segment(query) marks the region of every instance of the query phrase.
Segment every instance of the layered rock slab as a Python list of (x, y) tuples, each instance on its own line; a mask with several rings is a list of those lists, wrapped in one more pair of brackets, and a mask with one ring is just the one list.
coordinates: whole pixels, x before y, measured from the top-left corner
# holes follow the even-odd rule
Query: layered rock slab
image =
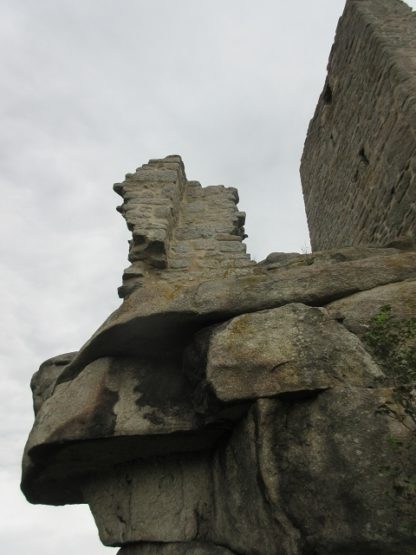
[(204, 329), (196, 335), (194, 342), (186, 351), (185, 356), (187, 373), (199, 389), (198, 397), (211, 395), (222, 402), (233, 402), (244, 399), (254, 399), (285, 394), (296, 394), (323, 390), (343, 384), (354, 386), (373, 386), (384, 376), (356, 336), (348, 332), (342, 325), (330, 318), (324, 309), (310, 307), (297, 303), (270, 310), (260, 311), (239, 316), (219, 325)]
[(193, 542), (159, 543), (144, 543), (133, 544), (125, 547), (120, 550), (117, 555), (237, 555), (225, 547), (215, 545), (211, 543)]
[[(270, 497), (279, 490), (279, 506), (283, 507), (288, 520), (294, 524), (302, 540), (305, 550), (334, 554), (354, 553), (358, 555), (381, 554), (414, 553), (416, 515), (413, 506), (406, 501), (397, 488), (403, 476), (412, 481), (415, 476), (413, 434), (390, 418), (377, 413), (378, 406), (391, 398), (392, 392), (388, 389), (348, 388), (332, 389), (321, 393), (315, 399), (306, 399), (301, 402), (263, 400), (259, 402), (262, 430), (266, 439), (260, 440), (260, 446), (266, 444), (262, 467)], [(399, 439), (410, 448), (400, 453), (391, 446), (391, 438)], [(403, 475), (388, 472), (397, 464), (400, 456)]]
[(345, 259), (340, 251), (341, 257), (337, 262), (308, 264), (309, 259), (305, 258), (305, 264), (300, 267), (268, 270), (262, 266), (247, 276), (205, 280), (193, 286), (155, 281), (150, 288), (142, 288), (133, 292), (120, 308), (115, 311), (82, 348), (60, 377), (61, 381), (73, 378), (87, 364), (98, 357), (150, 353), (162, 346), (166, 350), (185, 345), (190, 335), (205, 325), (227, 319), (236, 315), (280, 306), (293, 302), (322, 306), (336, 299), (386, 284), (416, 277), (416, 252), (400, 252), (394, 248), (377, 256), (377, 249), (372, 249), (365, 257), (351, 260)]

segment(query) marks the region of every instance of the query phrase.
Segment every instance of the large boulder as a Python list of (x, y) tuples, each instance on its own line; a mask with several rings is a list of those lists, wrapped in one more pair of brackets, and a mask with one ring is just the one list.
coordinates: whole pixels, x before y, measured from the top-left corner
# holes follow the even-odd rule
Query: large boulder
[(337, 555), (413, 555), (416, 539), (416, 518), (412, 486), (416, 478), (414, 435), (411, 431), (386, 415), (378, 412), (380, 404), (392, 399), (392, 390), (341, 387), (319, 393), (312, 397), (300, 399), (260, 399), (232, 435), (228, 443), (216, 451), (213, 468), (214, 488), (213, 541), (226, 546), (237, 553), (269, 555), (300, 555), (306, 553)]
[(194, 341), (185, 354), (187, 373), (200, 391), (196, 398), (201, 398), (204, 392), (223, 402), (227, 402), (286, 394), (299, 394), (322, 390), (346, 384), (358, 386), (373, 386), (383, 374), (357, 338), (336, 321), (330, 318), (324, 309), (297, 304), (289, 304), (282, 307), (241, 315), (219, 325), (206, 328), (197, 334)]
[[(381, 404), (393, 400), (391, 389), (342, 386), (298, 399), (283, 397), (257, 400), (228, 438), (224, 438), (211, 452), (172, 455), (121, 465), (86, 481), (83, 486), (84, 495), (92, 510), (103, 542), (109, 545), (120, 545), (138, 542), (204, 542), (229, 549), (232, 553), (271, 555), (301, 555), (308, 553), (375, 555), (413, 555), (416, 529), (416, 517), (413, 506), (412, 487), (416, 474), (413, 435), (406, 427), (378, 410)], [(159, 545), (151, 545), (149, 553), (165, 553)]]
[[(228, 411), (216, 409), (205, 414), (196, 413), (193, 407), (191, 385), (182, 371), (180, 358), (155, 357), (151, 359), (126, 357), (100, 358), (91, 363), (77, 376), (72, 380), (55, 385), (53, 393), (48, 390), (47, 397), (40, 406), (25, 451), (23, 486), (29, 499), (33, 502), (54, 503), (83, 502), (83, 495), (79, 487), (79, 479), (83, 474), (107, 469), (111, 465), (140, 458), (146, 458), (172, 452), (195, 451), (211, 447), (229, 428), (232, 421), (240, 418), (246, 408), (245, 403)], [(40, 375), (52, 364), (41, 366)], [(91, 457), (93, 451), (102, 455)]]
[(198, 453), (178, 454), (134, 462), (113, 467), (110, 471), (87, 481), (83, 487), (84, 496), (90, 507), (99, 531), (101, 541), (106, 545), (121, 545), (136, 542), (191, 542), (207, 535), (209, 531), (209, 516), (212, 510), (211, 493), (210, 453)]
[[(120, 546), (122, 555), (414, 555), (416, 542), (415, 498), (414, 391), (408, 379), (405, 403), (389, 374), (388, 365), (374, 345), (365, 346), (365, 331), (372, 316), (387, 303), (402, 320), (415, 315), (416, 253), (413, 249), (354, 247), (310, 254), (274, 253), (259, 265), (250, 261), (243, 244), (245, 215), (236, 209), (236, 190), (217, 187), (202, 188), (198, 182), (187, 182), (180, 157), (151, 161), (116, 188), (125, 199), (121, 209), (133, 234), (130, 252), (131, 267), (125, 271), (121, 291), (124, 301), (80, 350), (47, 360), (32, 379), (35, 421), (24, 452), (22, 488), (30, 502), (52, 504), (89, 503), (104, 545)], [(395, 351), (413, 362), (409, 329), (403, 349)]]
[(72, 379), (91, 361), (104, 356), (150, 354), (162, 348), (169, 351), (187, 343), (191, 334), (205, 325), (227, 319), (236, 315), (276, 307), (295, 302), (316, 306), (323, 306), (334, 300), (379, 286), (416, 277), (416, 253), (382, 249), (378, 256), (377, 249), (371, 249), (371, 257), (366, 250), (360, 254), (363, 258), (346, 260), (342, 257), (334, 263), (305, 264), (299, 267), (268, 270), (264, 267), (257, 267), (248, 275), (240, 277), (228, 277), (200, 282), (195, 285), (187, 285), (160, 280), (152, 282), (152, 287), (136, 289), (104, 323), (82, 348), (60, 377), (60, 381)]
[(380, 310), (383, 306), (390, 305), (392, 314), (397, 318), (402, 319), (407, 319), (416, 317), (416, 279), (410, 279), (405, 281), (389, 284), (364, 291), (355, 294), (333, 302), (327, 305), (327, 309), (333, 317), (338, 319), (351, 331), (362, 337), (368, 330), (370, 321)]

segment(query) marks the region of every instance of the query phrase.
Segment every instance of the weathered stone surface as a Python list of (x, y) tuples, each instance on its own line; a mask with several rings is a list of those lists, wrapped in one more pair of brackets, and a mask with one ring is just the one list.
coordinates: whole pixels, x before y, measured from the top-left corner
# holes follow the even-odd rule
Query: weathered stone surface
[(150, 280), (160, 279), (172, 282), (190, 282), (201, 279), (202, 275), (222, 276), (225, 272), (243, 274), (245, 269), (253, 265), (243, 246), (245, 214), (237, 210), (238, 196), (236, 189), (217, 186), (202, 187), (198, 182), (187, 180), (183, 163), (179, 156), (174, 155), (161, 159), (151, 160), (136, 170), (135, 174), (127, 174), (125, 182), (115, 184), (114, 190), (123, 197), (123, 203), (118, 209), (124, 217), (132, 236), (128, 258), (133, 265), (123, 273), (123, 284), (119, 289), (119, 296), (128, 297), (135, 289), (146, 286)]
[(76, 352), (71, 352), (53, 357), (44, 362), (33, 376), (30, 384), (32, 390), (34, 410), (35, 414), (37, 414), (42, 405), (53, 393), (57, 380), (62, 373), (66, 365), (72, 361), (76, 354)]
[(325, 310), (298, 304), (290, 304), (280, 308), (241, 315), (220, 325), (205, 329), (198, 333), (194, 342), (187, 352), (187, 371), (200, 391), (199, 398), (205, 392), (207, 396), (213, 395), (222, 402), (231, 402), (243, 399), (253, 399), (286, 393), (299, 394), (345, 385), (366, 386), (375, 385), (383, 374), (356, 337), (347, 331), (342, 325), (330, 318)]
[(416, 17), (409, 6), (399, 0), (348, 0), (338, 27), (328, 66), (328, 75), (313, 118), (309, 127), (301, 164), (301, 177), (313, 251), (349, 245), (382, 245), (406, 234), (414, 237), (416, 232), (416, 165), (415, 161), (416, 139), (416, 63), (414, 54), (416, 47)]
[(367, 247), (363, 246), (347, 247), (338, 248), (321, 251), (298, 253), (272, 253), (263, 261), (258, 264), (267, 268), (267, 270), (273, 270), (283, 268), (290, 268), (315, 265), (315, 267), (342, 262), (357, 260), (374, 256), (387, 256), (394, 253), (398, 254), (402, 250), (416, 250), (415, 248), (410, 248), (402, 249), (397, 245), (384, 248)]
[(200, 555), (235, 555), (230, 550), (224, 547), (215, 545), (211, 543), (191, 542), (184, 543), (180, 542), (175, 543), (145, 543), (128, 545), (120, 550), (117, 555)]
[[(315, 398), (296, 403), (264, 400), (258, 403), (264, 413), (262, 429), (271, 434), (268, 464), (271, 477), (277, 474), (280, 502), (289, 520), (295, 524), (305, 544), (303, 553), (318, 553), (366, 555), (379, 555), (414, 554), (416, 542), (416, 517), (412, 495), (408, 498), (403, 486), (404, 479), (409, 479), (413, 484), (416, 474), (413, 433), (393, 419), (376, 413), (380, 404), (392, 398), (390, 390), (345, 388), (323, 392)], [(392, 439), (401, 440), (402, 446), (395, 443)]]
[[(74, 380), (57, 385), (54, 392), (41, 406), (25, 449), (26, 455), (23, 477), (28, 496), (32, 502), (62, 503), (66, 501), (67, 491), (72, 481), (77, 485), (80, 474), (100, 469), (105, 470), (108, 466), (138, 458), (146, 458), (164, 453), (201, 450), (212, 446), (246, 410), (246, 406), (241, 404), (228, 411), (219, 409), (196, 413), (193, 408), (191, 385), (182, 371), (180, 358), (140, 359), (128, 357), (98, 359), (87, 366)], [(98, 460), (89, 456), (94, 449), (105, 449), (110, 439), (116, 446)], [(72, 498), (80, 502), (83, 498), (74, 484)]]
[(157, 281), (149, 288), (136, 289), (107, 320), (83, 347), (61, 376), (60, 380), (70, 379), (82, 370), (85, 365), (98, 357), (147, 353), (160, 349), (161, 345), (166, 349), (185, 344), (191, 334), (207, 324), (226, 319), (239, 314), (277, 307), (293, 302), (299, 302), (310, 305), (322, 306), (334, 300), (362, 291), (390, 283), (416, 277), (416, 252), (398, 252), (393, 249), (391, 254), (359, 259), (328, 264), (308, 265), (291, 269), (260, 270), (244, 277), (209, 280), (194, 286)]
[(294, 259), (298, 260), (302, 258), (301, 254), (297, 252), (292, 252), (288, 253), (284, 252), (272, 252), (262, 261), (258, 263), (261, 265), (265, 265), (278, 264), (282, 266), (289, 265)]
[[(377, 413), (377, 406), (391, 398), (391, 390), (347, 387), (341, 387), (301, 399), (260, 399), (228, 438), (217, 446), (213, 453), (183, 454), (119, 466), (83, 485), (85, 498), (89, 502), (104, 542), (111, 545), (142, 541), (202, 541), (223, 546), (236, 553), (271, 555), (300, 555), (304, 553), (357, 554), (413, 554), (416, 522), (413, 507), (400, 492), (403, 475), (413, 481), (416, 471), (411, 432), (390, 418)], [(399, 452), (390, 438), (396, 438), (411, 449), (399, 447)], [(395, 471), (399, 459), (400, 473)]]
[[(30, 502), (51, 504), (90, 503), (103, 542), (110, 545), (123, 545), (149, 553), (197, 550), (244, 555), (305, 555), (315, 551), (333, 555), (362, 554), (383, 548), (380, 555), (393, 555), (397, 545), (405, 555), (411, 542), (407, 533), (394, 534), (387, 520), (401, 517), (395, 504), (389, 505), (383, 522), (385, 537), (365, 511), (373, 535), (364, 533), (357, 522), (349, 523), (325, 516), (325, 510), (344, 516), (351, 506), (338, 505), (338, 492), (350, 491), (349, 475), (354, 477), (352, 455), (344, 454), (341, 475), (335, 458), (317, 454), (334, 429), (347, 438), (347, 432), (328, 409), (316, 409), (318, 400), (334, 390), (334, 407), (343, 400), (352, 407), (351, 392), (359, 398), (372, 387), (378, 400), (377, 378), (382, 374), (358, 339), (342, 325), (361, 317), (355, 300), (360, 292), (379, 303), (385, 289), (397, 291), (397, 305), (411, 298), (416, 277), (416, 254), (413, 250), (352, 248), (308, 255), (295, 255), (273, 257), (256, 267), (248, 266), (244, 275), (232, 272), (226, 277), (210, 272), (219, 261), (208, 238), (213, 236), (227, 248), (240, 242), (229, 238), (230, 232), (216, 225), (190, 238), (170, 240), (171, 268), (150, 270), (144, 257), (126, 272), (125, 280), (133, 282), (131, 293), (79, 353), (59, 356), (45, 363), (33, 379), (36, 419), (24, 453), (22, 488)], [(302, 513), (301, 500), (306, 486), (302, 476), (309, 476), (311, 495), (319, 496), (319, 484), (332, 474), (341, 485), (328, 491), (328, 502), (320, 502), (315, 519)], [(372, 443), (368, 435), (372, 429), (380, 441), (391, 432), (387, 425), (381, 429), (364, 411), (356, 424), (358, 441)], [(295, 449), (297, 440), (290, 446), (293, 460), (286, 461), (288, 430), (293, 423), (294, 436), (302, 437), (302, 454)], [(188, 191), (197, 202), (190, 212), (202, 210), (199, 186), (193, 185)], [(203, 265), (188, 266), (193, 251), (203, 253)], [(359, 501), (376, 512), (382, 510), (363, 495)], [(231, 266), (247, 263), (247, 257), (236, 258), (233, 246)], [(313, 430), (317, 425), (321, 435), (307, 436), (304, 422)], [(367, 451), (367, 472), (376, 453)], [(303, 460), (308, 457), (316, 463), (312, 469)], [(345, 298), (347, 305), (337, 307), (336, 301)], [(301, 413), (305, 406), (311, 407), (311, 413)], [(377, 487), (370, 487), (371, 495), (377, 495)], [(140, 288), (135, 281), (144, 279)]]
[(331, 303), (327, 306), (329, 313), (340, 320), (349, 330), (359, 335), (363, 335), (368, 329), (370, 319), (376, 315), (382, 306), (390, 305), (392, 309), (392, 313), (398, 318), (405, 319), (416, 317), (416, 279), (390, 284), (355, 294)]
[[(32, 380), (36, 418), (24, 453), (22, 489), (31, 503), (89, 503), (104, 544), (121, 547), (120, 555), (416, 555), (416, 407), (414, 395), (414, 342), (412, 322), (403, 322), (405, 350), (395, 351), (400, 376), (391, 371), (393, 357), (372, 345), (379, 367), (361, 341), (372, 316), (387, 303), (396, 317), (407, 319), (416, 315), (415, 184), (415, 17), (399, 0), (348, 0), (330, 60), (328, 79), (308, 134), (301, 167), (314, 253), (273, 253), (258, 265), (245, 253), (245, 213), (238, 210), (238, 191), (221, 185), (206, 187), (187, 179), (180, 156), (151, 160), (114, 187), (124, 200), (119, 209), (132, 233), (129, 255), (131, 265), (123, 274), (122, 304), (79, 351), (46, 361)], [(407, 387), (397, 388), (401, 375)]]
[(189, 399), (189, 387), (181, 373), (179, 362), (174, 360), (124, 358), (100, 358), (91, 363), (74, 380), (57, 385), (53, 395), (45, 402), (38, 415), (38, 423), (33, 432), (31, 439), (34, 445), (47, 442), (86, 439), (116, 435), (148, 435), (189, 430), (194, 427), (194, 415)]
[[(401, 489), (403, 478), (414, 480), (415, 474), (413, 434), (390, 418), (377, 414), (377, 407), (392, 396), (390, 390), (347, 387), (330, 390), (302, 400), (260, 399), (224, 446), (216, 451), (213, 468), (215, 508), (212, 527), (213, 541), (225, 545), (238, 553), (270, 555), (299, 555), (307, 553), (370, 555), (414, 554), (416, 516), (412, 502)], [(399, 439), (405, 447), (395, 448), (391, 438)]]
[[(213, 486), (213, 510), (210, 537), (214, 543), (224, 545), (239, 554), (286, 555), (300, 555), (302, 540), (295, 523), (288, 518), (285, 505), (281, 501), (279, 486), (279, 471), (273, 463), (272, 440), (274, 427), (281, 425), (277, 422), (272, 422), (268, 411), (258, 409), (264, 405), (261, 399), (252, 408), (246, 418), (239, 423), (226, 443), (218, 447), (213, 458), (212, 474)], [(274, 400), (265, 406), (275, 407)]]
[(99, 530), (101, 541), (107, 545), (121, 545), (133, 542), (190, 542), (209, 534), (208, 523), (212, 505), (211, 500), (210, 453), (178, 454), (145, 461), (139, 461), (126, 465), (120, 465), (86, 483), (83, 489), (84, 497), (89, 504)]
[[(142, 541), (187, 542), (199, 540), (225, 547), (236, 553), (274, 555), (299, 555), (310, 552), (369, 554), (413, 554), (416, 520), (412, 505), (402, 498), (399, 486), (403, 472), (412, 480), (416, 472), (412, 448), (398, 452), (389, 438), (395, 437), (411, 447), (409, 431), (388, 417), (377, 414), (377, 407), (392, 396), (389, 389), (347, 388), (341, 387), (302, 399), (265, 399), (257, 401), (248, 415), (234, 430), (230, 439), (219, 445), (213, 453), (185, 454), (120, 465), (88, 481), (83, 487), (84, 497), (90, 503), (103, 543), (113, 545)], [(146, 546), (150, 553), (157, 552), (158, 546)], [(400, 456), (400, 474), (394, 474)]]

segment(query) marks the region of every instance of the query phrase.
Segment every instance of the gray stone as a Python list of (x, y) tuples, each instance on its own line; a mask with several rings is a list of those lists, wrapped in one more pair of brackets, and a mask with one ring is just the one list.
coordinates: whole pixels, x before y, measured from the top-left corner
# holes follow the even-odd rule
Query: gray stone
[(89, 504), (99, 531), (101, 541), (106, 545), (121, 545), (139, 541), (150, 542), (191, 542), (209, 533), (208, 521), (211, 510), (211, 479), (209, 466), (210, 454), (199, 454), (177, 455), (144, 461), (138, 461), (125, 465), (121, 465), (87, 482), (83, 487), (84, 497)]
[(357, 260), (374, 256), (387, 256), (394, 253), (399, 254), (399, 249), (391, 247), (387, 248), (380, 248), (360, 246), (346, 247), (322, 251), (318, 251), (311, 253), (272, 253), (263, 261), (258, 264), (266, 267), (268, 271), (287, 267), (293, 268), (297, 266), (312, 266), (310, 265), (321, 266), (343, 262)]
[(407, 479), (413, 484), (416, 476), (414, 433), (390, 417), (378, 413), (379, 405), (392, 399), (390, 389), (336, 388), (322, 393), (315, 398), (296, 403), (261, 400), (260, 406), (263, 413), (261, 429), (267, 436), (259, 436), (258, 443), (263, 449), (268, 435), (267, 477), (274, 478), (280, 495), (279, 506), (283, 507), (289, 521), (295, 523), (305, 545), (303, 553), (320, 553), (366, 555), (394, 555), (399, 554), (413, 555), (415, 551), (416, 516), (411, 486), (405, 484)]
[(222, 252), (244, 252), (246, 247), (245, 246), (245, 245), (237, 241), (221, 241), (221, 243), (219, 249)]
[(275, 427), (281, 424), (264, 417), (265, 410), (259, 409), (264, 401), (257, 401), (246, 418), (237, 425), (228, 442), (220, 446), (214, 456), (212, 470), (214, 509), (212, 520), (210, 538), (216, 543), (226, 546), (236, 553), (243, 554), (280, 555), (301, 555), (301, 537), (295, 523), (287, 517), (285, 504), (281, 502), (279, 487), (280, 476), (272, 458), (272, 436)]
[(182, 543), (181, 541), (176, 543), (144, 543), (128, 545), (120, 550), (117, 555), (235, 555), (230, 550), (222, 546), (218, 546), (211, 543), (191, 542)]
[(348, 0), (338, 28), (328, 65), (328, 75), (313, 118), (310, 122), (301, 163), (301, 177), (313, 251), (351, 245), (385, 245), (405, 235), (415, 238), (416, 233), (416, 196), (414, 154), (416, 146), (415, 50), (416, 46), (415, 18), (410, 7), (398, 0)]
[(409, 280), (379, 287), (366, 291), (358, 293), (331, 303), (327, 307), (328, 311), (334, 318), (338, 318), (349, 330), (361, 336), (365, 334), (368, 330), (370, 320), (378, 313), (383, 306), (390, 305), (394, 316), (400, 319), (416, 318), (416, 280)]
[(283, 252), (272, 252), (262, 261), (258, 264), (265, 265), (276, 264), (280, 264), (285, 265), (294, 259), (298, 259), (301, 257), (300, 253), (294, 252), (289, 253)]
[(403, 483), (408, 480), (413, 483), (415, 476), (413, 433), (377, 410), (380, 404), (391, 399), (391, 390), (341, 387), (301, 399), (259, 399), (233, 433), (228, 443), (217, 450), (213, 466), (215, 510), (213, 515), (212, 534), (213, 541), (227, 546), (237, 553), (271, 555), (301, 555), (311, 553), (370, 555), (414, 554), (416, 522), (411, 486), (403, 492)]
[(190, 331), (195, 331), (208, 323), (226, 319), (235, 315), (276, 307), (293, 302), (322, 306), (334, 300), (383, 285), (416, 277), (416, 252), (397, 252), (393, 250), (391, 254), (335, 263), (321, 266), (309, 265), (289, 269), (256, 271), (246, 276), (211, 280), (192, 286), (182, 283), (171, 284), (166, 281), (155, 281), (151, 288), (141, 288), (133, 292), (125, 303), (111, 315), (83, 347), (61, 376), (60, 380), (70, 379), (82, 370), (84, 366), (96, 358), (114, 355), (121, 352), (127, 355), (152, 352), (163, 344), (165, 348), (186, 342)]
[[(37, 393), (45, 398), (39, 410), (25, 449), (26, 454), (23, 472), (23, 480), (28, 498), (33, 501), (56, 504), (67, 502), (68, 488), (72, 481), (77, 482), (79, 474), (101, 469), (137, 458), (145, 458), (166, 453), (205, 449), (212, 446), (225, 432), (224, 419), (234, 420), (240, 417), (244, 407), (234, 412), (218, 412), (218, 417), (211, 411), (203, 417), (194, 413), (190, 385), (181, 370), (180, 360), (172, 354), (165, 359), (101, 358), (91, 363), (73, 380), (56, 385), (52, 396), (47, 383), (47, 394)], [(107, 449), (105, 456), (91, 458), (90, 453), (95, 448), (97, 454), (100, 448)], [(70, 498), (81, 502), (83, 498), (74, 485)], [(108, 450), (106, 446), (111, 439), (115, 446)], [(209, 421), (210, 427), (205, 427), (205, 419)]]
[(376, 385), (383, 374), (357, 338), (336, 321), (330, 319), (324, 309), (309, 307), (299, 304), (290, 304), (280, 308), (241, 315), (225, 323), (199, 332), (193, 344), (188, 350), (188, 372), (201, 390), (223, 402), (233, 402), (244, 399), (253, 399), (281, 394), (297, 394), (337, 387), (343, 384), (368, 387)]
[(67, 365), (72, 361), (76, 354), (76, 352), (72, 352), (56, 356), (49, 359), (42, 364), (37, 372), (33, 375), (30, 386), (32, 390), (34, 411), (36, 415), (45, 401), (52, 395), (57, 380), (64, 370)]
[(155, 169), (155, 170), (148, 168), (144, 169), (140, 168), (133, 174), (127, 174), (126, 178), (131, 181), (136, 181), (169, 182), (175, 182), (177, 178), (177, 172), (174, 170)]
[[(360, 341), (372, 316), (386, 303), (400, 319), (416, 316), (415, 186), (416, 74), (415, 70), (416, 26), (411, 10), (398, 0), (347, 0), (329, 63), (329, 75), (306, 141), (301, 171), (314, 253), (273, 253), (257, 266), (245, 252), (244, 212), (237, 210), (237, 190), (188, 181), (179, 155), (149, 161), (113, 188), (124, 198), (120, 210), (133, 237), (129, 242), (131, 266), (124, 272), (120, 293), (124, 301), (79, 352), (55, 357), (43, 364), (32, 380), (36, 418), (24, 452), (22, 490), (30, 502), (52, 504), (89, 503), (104, 544), (121, 547), (120, 555), (416, 555), (416, 484), (415, 406), (412, 387), (387, 389), (380, 370)], [(389, 373), (388, 357), (378, 363)], [(411, 329), (405, 338), (406, 348), (412, 344)]]

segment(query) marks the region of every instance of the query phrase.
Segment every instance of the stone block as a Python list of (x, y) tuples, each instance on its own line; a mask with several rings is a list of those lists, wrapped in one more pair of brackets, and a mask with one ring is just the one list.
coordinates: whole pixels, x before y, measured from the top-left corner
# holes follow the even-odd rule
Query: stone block
[(226, 402), (285, 394), (300, 395), (348, 384), (356, 386), (369, 387), (375, 386), (383, 374), (357, 338), (337, 322), (329, 318), (326, 310), (298, 304), (290, 304), (279, 308), (241, 315), (220, 325), (201, 330), (186, 354), (186, 369), (191, 378), (206, 395), (214, 395), (220, 402)]
[(134, 542), (191, 542), (206, 534), (209, 530), (203, 526), (208, 520), (211, 509), (211, 481), (209, 465), (210, 457), (208, 453), (189, 453), (185, 455), (176, 455), (143, 461), (139, 460), (125, 465), (121, 465), (87, 482), (83, 488), (84, 496), (90, 507), (99, 531), (101, 541), (106, 545), (122, 545)]
[[(328, 75), (314, 115), (309, 127), (301, 163), (301, 177), (313, 251), (352, 245), (370, 245), (379, 246), (404, 234), (416, 236), (416, 186), (408, 188), (410, 199), (403, 201), (403, 189), (406, 173), (414, 156), (416, 145), (416, 106), (414, 102), (415, 77), (414, 52), (416, 48), (416, 31), (415, 18), (410, 7), (397, 0), (367, 0), (363, 1), (348, 1), (338, 27), (328, 66)], [(409, 217), (403, 220), (403, 213), (410, 209)]]

